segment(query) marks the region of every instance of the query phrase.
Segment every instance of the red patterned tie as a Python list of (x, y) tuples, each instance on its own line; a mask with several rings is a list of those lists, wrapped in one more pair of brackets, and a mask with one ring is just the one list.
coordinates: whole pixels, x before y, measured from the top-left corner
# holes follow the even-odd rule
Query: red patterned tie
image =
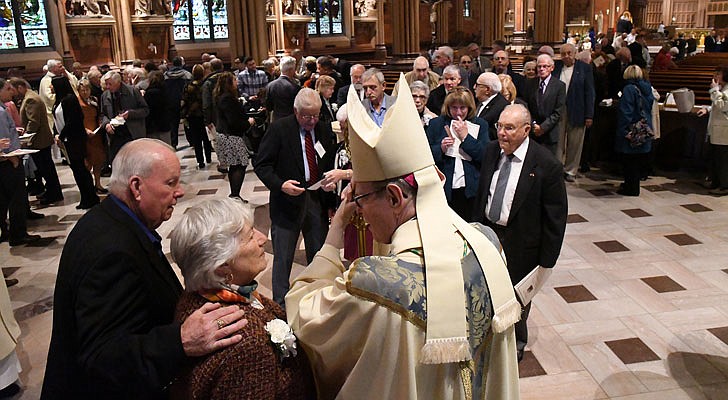
[(305, 145), (306, 157), (309, 169), (309, 176), (308, 185), (312, 185), (318, 181), (319, 173), (316, 158), (316, 153), (315, 151), (311, 133), (307, 130), (305, 130)]

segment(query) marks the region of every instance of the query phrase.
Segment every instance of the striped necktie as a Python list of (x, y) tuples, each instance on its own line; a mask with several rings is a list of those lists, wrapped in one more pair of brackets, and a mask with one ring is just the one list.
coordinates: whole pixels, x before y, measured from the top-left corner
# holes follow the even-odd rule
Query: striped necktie
[(319, 173), (316, 158), (316, 153), (315, 151), (311, 133), (307, 130), (305, 130), (305, 146), (306, 158), (309, 169), (309, 180), (307, 181), (308, 185), (312, 185), (318, 181)]

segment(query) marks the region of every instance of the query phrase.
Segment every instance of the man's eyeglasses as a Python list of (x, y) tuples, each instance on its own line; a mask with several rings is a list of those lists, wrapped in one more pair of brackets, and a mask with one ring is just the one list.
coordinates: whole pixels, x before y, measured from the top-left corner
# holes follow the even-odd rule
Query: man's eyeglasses
[(298, 114), (299, 117), (304, 120), (308, 121), (317, 120), (319, 119), (319, 115), (318, 114), (314, 115), (310, 115)]
[(362, 208), (362, 205), (360, 204), (360, 200), (366, 197), (371, 195), (382, 191), (386, 189), (386, 186), (379, 188), (367, 193), (359, 195), (353, 197), (353, 201), (355, 202), (357, 207)]
[[(522, 126), (520, 126), (509, 124), (505, 124), (497, 123), (496, 122), (495, 127), (497, 131), (504, 130), (506, 133), (510, 134), (516, 131), (516, 130)], [(529, 125), (528, 123), (521, 125), (524, 126)]]

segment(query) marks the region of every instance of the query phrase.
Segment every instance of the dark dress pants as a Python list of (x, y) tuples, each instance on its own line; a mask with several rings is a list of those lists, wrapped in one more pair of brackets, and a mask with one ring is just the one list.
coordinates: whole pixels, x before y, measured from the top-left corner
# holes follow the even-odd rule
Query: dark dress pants
[(285, 297), (290, 287), (290, 275), (300, 232), (303, 234), (305, 246), (307, 264), (311, 262), (324, 243), (328, 230), (328, 223), (325, 212), (320, 199), (320, 193), (307, 191), (299, 196), (305, 196), (305, 204), (302, 212), (293, 228), (284, 227), (273, 223), (271, 229), (272, 243), (274, 256), (273, 263), (272, 279), (273, 299), (285, 309)]
[(712, 152), (713, 156), (712, 159), (711, 178), (713, 186), (719, 189), (728, 189), (728, 145), (719, 145), (711, 144)]
[(198, 164), (208, 163), (212, 163), (211, 156), (212, 147), (206, 132), (204, 124), (204, 119), (201, 117), (189, 117), (187, 120), (189, 124), (189, 128), (187, 130), (187, 138), (189, 142), (193, 147), (195, 152), (196, 160)]
[[(10, 161), (0, 161), (0, 229), (4, 233), (9, 231), (9, 238), (11, 241), (23, 239), (27, 234), (27, 227), (26, 222), (28, 208), (27, 199), (27, 194), (25, 188), (25, 177), (22, 160), (15, 168)], [(9, 230), (5, 219), (9, 212)]]
[(61, 186), (51, 154), (51, 145), (45, 148), (40, 150), (36, 153), (30, 154), (37, 168), (37, 173), (45, 182), (45, 198), (52, 200), (59, 200), (63, 198)]
[(170, 128), (171, 138), (171, 143), (172, 147), (176, 148), (179, 143), (179, 133), (180, 117), (181, 119), (180, 112), (180, 108), (178, 105), (171, 113), (171, 124)]
[(69, 157), (69, 162), (73, 175), (81, 196), (80, 202), (80, 206), (84, 208), (89, 208), (94, 205), (99, 203), (99, 198), (96, 193), (95, 186), (91, 174), (85, 165), (85, 140), (81, 141), (64, 143)]
[(462, 188), (452, 189), (451, 195), (450, 206), (458, 215), (466, 221), (471, 222), (472, 205), (465, 195), (465, 187)]
[(623, 190), (625, 194), (637, 196), (640, 192), (640, 180), (644, 174), (645, 167), (648, 161), (649, 156), (648, 153), (638, 153), (634, 154), (622, 154), (622, 161), (624, 181)]
[(120, 126), (115, 129), (113, 134), (109, 135), (109, 163), (113, 165), (113, 161), (116, 155), (123, 145), (124, 145), (132, 140), (131, 135), (128, 130), (125, 126)]

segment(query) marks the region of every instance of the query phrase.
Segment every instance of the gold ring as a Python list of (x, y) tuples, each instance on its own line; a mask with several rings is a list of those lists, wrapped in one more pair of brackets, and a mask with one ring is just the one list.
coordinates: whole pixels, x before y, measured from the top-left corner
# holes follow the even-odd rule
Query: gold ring
[(219, 319), (215, 320), (215, 321), (218, 327), (218, 329), (221, 329), (225, 327), (226, 325), (226, 324), (223, 320)]

